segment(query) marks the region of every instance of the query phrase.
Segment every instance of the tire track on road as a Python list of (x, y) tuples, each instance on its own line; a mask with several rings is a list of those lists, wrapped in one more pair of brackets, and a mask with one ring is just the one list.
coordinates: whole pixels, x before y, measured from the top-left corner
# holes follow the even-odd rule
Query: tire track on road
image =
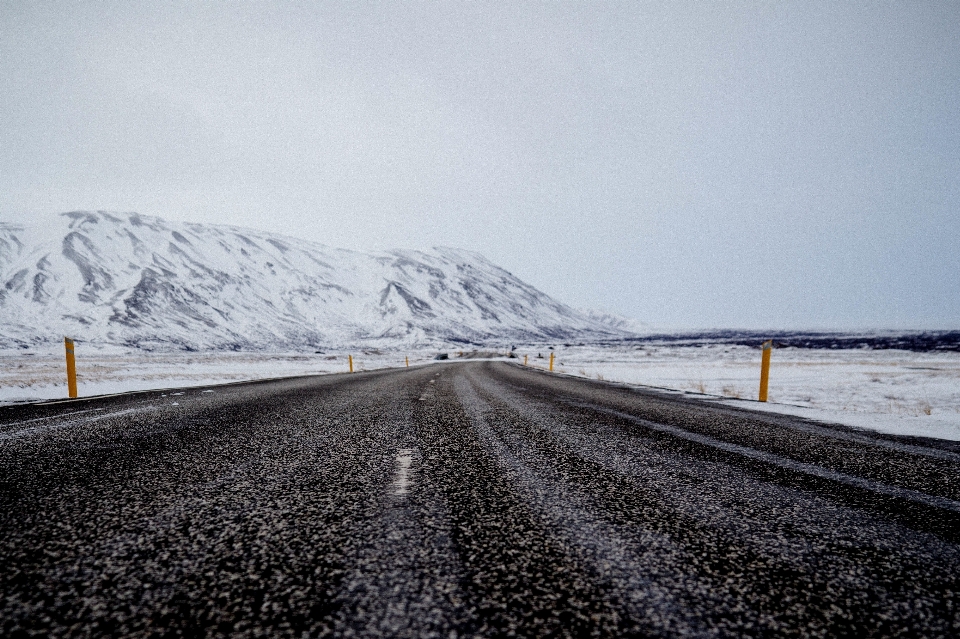
[(517, 491), (576, 562), (588, 567), (589, 575), (626, 614), (621, 625), (631, 634), (643, 636), (681, 635), (686, 636), (709, 636), (709, 631), (676, 600), (679, 590), (670, 586), (683, 581), (690, 590), (708, 591), (705, 585), (689, 583), (697, 578), (688, 572), (674, 572), (663, 569), (663, 557), (677, 555), (680, 550), (667, 536), (651, 531), (627, 531), (598, 515), (594, 499), (579, 486), (570, 482), (568, 476), (523, 437), (523, 425), (518, 423), (515, 414), (507, 414), (483, 392), (483, 385), (471, 375), (456, 379), (457, 394), (488, 452), (503, 468), (505, 476), (516, 484)]
[[(806, 628), (806, 632), (861, 636), (889, 628), (892, 608), (907, 616), (896, 620), (903, 625), (923, 624), (925, 618), (956, 619), (951, 595), (960, 584), (951, 568), (960, 565), (957, 547), (853, 510), (837, 509), (835, 503), (746, 475), (738, 468), (683, 447), (663, 446), (664, 440), (603, 423), (602, 416), (571, 413), (571, 405), (524, 397), (521, 390), (504, 386), (495, 374), (480, 375), (473, 371), (471, 377), (498, 416), (501, 437), (518, 439), (518, 451), (538, 456), (570, 485), (579, 486), (606, 510), (605, 519), (623, 529), (637, 528), (665, 535), (685, 549), (687, 563), (674, 569), (675, 574), (687, 570), (713, 582), (711, 591), (730, 594), (717, 616), (722, 628), (740, 619), (736, 632), (747, 632), (751, 626), (780, 634), (791, 628)], [(709, 600), (687, 602), (699, 610), (718, 610)], [(947, 566), (931, 566), (926, 558), (939, 555)], [(897, 592), (899, 582), (919, 589), (908, 594)], [(848, 601), (849, 609), (834, 610), (834, 600)], [(658, 561), (669, 560), (670, 554), (659, 552)], [(864, 582), (885, 586), (864, 589)], [(949, 623), (939, 630), (949, 633)]]

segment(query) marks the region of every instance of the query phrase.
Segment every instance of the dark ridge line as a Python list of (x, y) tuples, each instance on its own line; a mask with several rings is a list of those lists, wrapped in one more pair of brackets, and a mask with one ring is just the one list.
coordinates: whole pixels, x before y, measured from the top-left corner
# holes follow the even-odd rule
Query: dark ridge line
[(611, 341), (627, 344), (664, 344), (690, 346), (730, 345), (759, 347), (765, 340), (772, 339), (776, 348), (787, 348), (849, 350), (861, 349), (870, 350), (889, 350), (896, 349), (917, 352), (947, 351), (960, 353), (960, 330), (935, 331), (873, 332), (845, 332), (728, 330), (712, 330), (683, 333), (665, 333), (625, 338)]

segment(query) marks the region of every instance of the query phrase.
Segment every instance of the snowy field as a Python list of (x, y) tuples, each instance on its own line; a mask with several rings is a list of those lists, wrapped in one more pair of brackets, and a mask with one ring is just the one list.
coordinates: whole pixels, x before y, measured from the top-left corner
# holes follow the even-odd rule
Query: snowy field
[[(785, 413), (889, 433), (960, 440), (960, 353), (854, 349), (845, 350), (786, 348), (773, 350), (767, 404), (757, 403), (761, 349), (732, 345), (712, 345), (689, 347), (646, 345), (641, 347), (605, 348), (574, 347), (560, 350), (555, 370), (575, 375), (632, 384), (653, 386), (720, 398), (733, 405)], [(543, 366), (547, 360), (533, 359), (531, 363)]]
[[(208, 385), (248, 380), (305, 375), (348, 372), (348, 353), (321, 353), (147, 352), (134, 349), (98, 348), (78, 344), (76, 351), (78, 390), (81, 397), (142, 390)], [(67, 396), (64, 358), (61, 346), (27, 354), (19, 351), (0, 351), (0, 403), (61, 399)], [(405, 354), (356, 350), (352, 354), (356, 371), (405, 365)], [(410, 353), (410, 365), (420, 364), (437, 353), (432, 351), (428, 354)]]
[[(960, 440), (960, 352), (919, 353), (899, 350), (840, 350), (785, 348), (773, 351), (768, 404), (757, 404), (760, 349), (734, 345), (681, 346), (647, 344), (643, 346), (558, 348), (555, 372), (630, 384), (665, 388), (740, 405), (885, 432)], [(347, 372), (347, 352), (311, 353), (203, 353), (189, 352), (155, 353), (77, 345), (78, 384), (81, 396), (301, 375)], [(0, 351), (0, 403), (58, 399), (67, 397), (62, 348), (50, 348), (40, 352)], [(407, 355), (412, 366), (432, 362), (437, 351), (386, 352), (354, 350), (355, 371), (404, 366)], [(517, 349), (520, 364), (526, 354), (530, 365), (546, 368), (550, 350), (534, 347)], [(455, 360), (457, 351), (448, 351)]]

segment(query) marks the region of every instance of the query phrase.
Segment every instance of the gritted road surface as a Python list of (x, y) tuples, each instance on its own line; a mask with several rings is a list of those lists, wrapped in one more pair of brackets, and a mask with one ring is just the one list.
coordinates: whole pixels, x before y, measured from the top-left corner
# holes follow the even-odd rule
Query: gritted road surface
[(0, 409), (0, 636), (104, 636), (436, 637), (641, 636), (960, 636), (960, 453), (952, 443), (874, 435), (662, 393), (563, 377), (504, 363), (472, 362), (346, 375), (312, 377)]

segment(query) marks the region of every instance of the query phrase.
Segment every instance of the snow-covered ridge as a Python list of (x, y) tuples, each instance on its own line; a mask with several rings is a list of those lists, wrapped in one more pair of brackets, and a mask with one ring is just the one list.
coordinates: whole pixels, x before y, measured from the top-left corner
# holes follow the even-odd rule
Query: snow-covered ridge
[(31, 225), (0, 224), (0, 347), (24, 346), (58, 340), (65, 334), (84, 341), (146, 348), (229, 349), (324, 348), (363, 344), (382, 347), (449, 342), (504, 344), (514, 341), (622, 338), (633, 331), (560, 303), (473, 252), (439, 247), (427, 252), (404, 250), (369, 253), (344, 250), (280, 235), (227, 226), (173, 222), (133, 213), (75, 212), (41, 218)]
[(645, 336), (654, 332), (653, 326), (647, 323), (643, 322), (616, 314), (598, 310), (585, 308), (576, 309), (589, 318), (605, 326), (616, 328), (628, 333)]

